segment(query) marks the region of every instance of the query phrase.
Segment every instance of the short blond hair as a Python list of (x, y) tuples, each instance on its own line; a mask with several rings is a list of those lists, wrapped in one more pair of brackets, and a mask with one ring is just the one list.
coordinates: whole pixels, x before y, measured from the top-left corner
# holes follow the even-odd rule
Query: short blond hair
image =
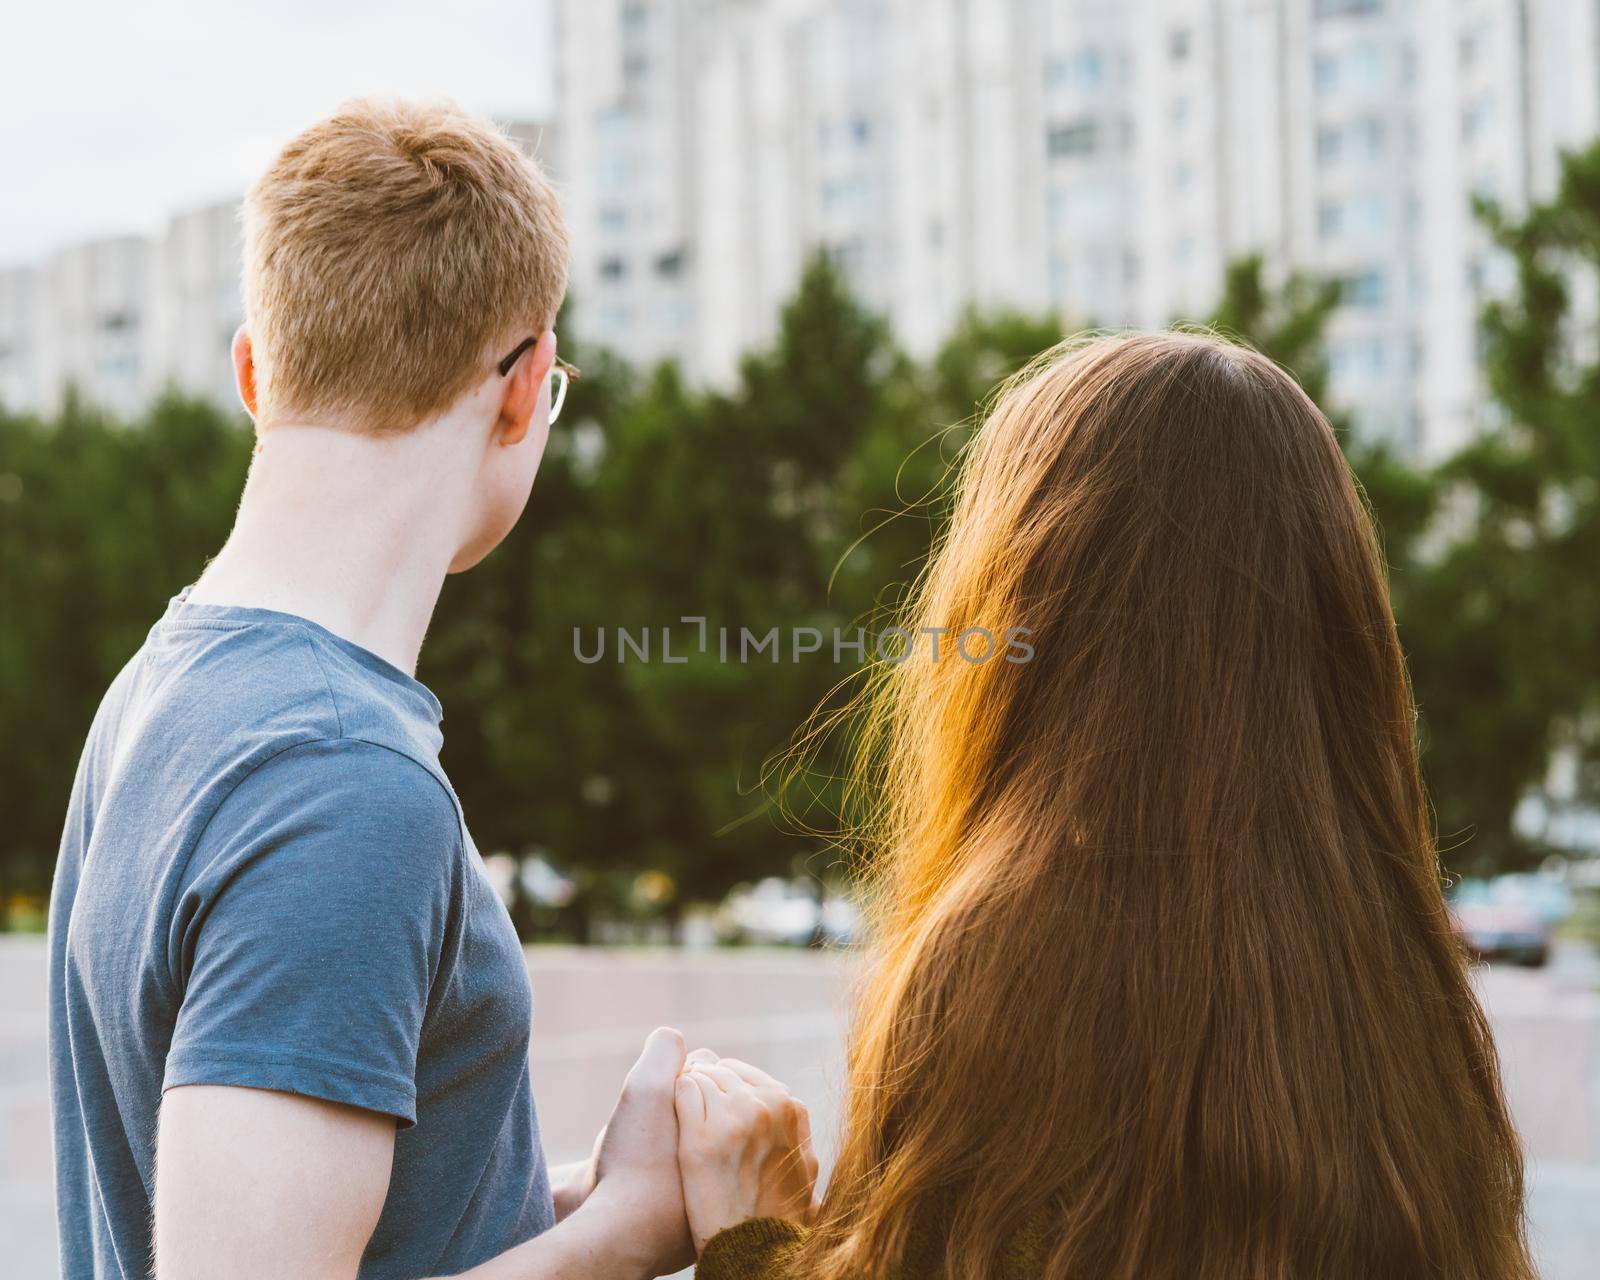
[(491, 368), (499, 350), (551, 326), (567, 285), (568, 239), (555, 194), (541, 170), (494, 125), (447, 103), (355, 100), (293, 139), (251, 189), (244, 204), (244, 295), (257, 379), (257, 420), (308, 417), (370, 431), (404, 430), (445, 410)]

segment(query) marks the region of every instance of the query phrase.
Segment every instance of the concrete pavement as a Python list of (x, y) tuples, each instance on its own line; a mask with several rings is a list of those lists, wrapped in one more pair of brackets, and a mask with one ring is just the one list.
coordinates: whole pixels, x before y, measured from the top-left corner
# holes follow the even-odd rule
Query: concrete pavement
[[(533, 948), (528, 953), (535, 990), (534, 1082), (547, 1149), (553, 1162), (585, 1155), (646, 1032), (660, 1023), (680, 1027), (690, 1042), (752, 1060), (785, 1081), (811, 1105), (820, 1156), (828, 1163), (838, 1112), (848, 959), (790, 951), (730, 950), (699, 952)], [(1479, 986), (1496, 1028), (1513, 1109), (1531, 1156), (1532, 1218), (1545, 1280), (1590, 1280), (1600, 1273), (1600, 964), (1588, 950), (1568, 947), (1543, 972), (1492, 966), (1479, 972)], [(0, 936), (0, 1260), (0, 1271), (16, 1280), (46, 1280), (56, 1274), (44, 1052), (45, 957), (42, 938)]]

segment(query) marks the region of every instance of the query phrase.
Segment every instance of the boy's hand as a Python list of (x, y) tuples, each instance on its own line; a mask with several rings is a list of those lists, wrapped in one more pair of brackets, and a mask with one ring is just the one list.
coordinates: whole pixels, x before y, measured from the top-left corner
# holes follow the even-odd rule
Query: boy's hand
[(675, 1272), (692, 1262), (695, 1255), (687, 1222), (678, 1166), (678, 1127), (674, 1104), (674, 1088), (685, 1057), (683, 1037), (675, 1030), (660, 1027), (647, 1038), (643, 1051), (624, 1082), (619, 1099), (597, 1142), (591, 1161), (593, 1191), (586, 1194), (586, 1209), (604, 1210), (625, 1236), (630, 1255), (642, 1275), (655, 1276)]

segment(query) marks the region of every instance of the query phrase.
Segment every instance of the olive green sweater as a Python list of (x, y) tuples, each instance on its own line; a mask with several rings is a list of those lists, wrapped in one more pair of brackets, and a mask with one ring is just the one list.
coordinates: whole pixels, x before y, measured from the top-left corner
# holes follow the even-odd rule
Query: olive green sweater
[(751, 1219), (718, 1233), (707, 1243), (696, 1268), (696, 1280), (788, 1280), (795, 1275), (790, 1265), (793, 1254), (804, 1237), (804, 1229), (791, 1221), (777, 1218)]
[[(794, 1258), (804, 1237), (804, 1229), (791, 1221), (774, 1218), (750, 1219), (711, 1238), (700, 1257), (696, 1272), (696, 1280), (804, 1280), (794, 1268)], [(1043, 1270), (1053, 1242), (1049, 1214), (1040, 1214), (1009, 1243), (993, 1280), (1036, 1280)], [(911, 1235), (905, 1261), (896, 1274), (896, 1280), (935, 1280), (945, 1274), (944, 1262), (947, 1240), (936, 1219), (920, 1222)]]

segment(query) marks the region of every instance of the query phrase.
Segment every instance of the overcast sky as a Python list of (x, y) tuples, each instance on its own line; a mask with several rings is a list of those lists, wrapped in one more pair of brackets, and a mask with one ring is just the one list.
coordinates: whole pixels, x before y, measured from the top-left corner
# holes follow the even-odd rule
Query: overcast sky
[(506, 119), (547, 116), (554, 99), (547, 0), (143, 0), (88, 4), (21, 3), (7, 7), (0, 61), (0, 266), (33, 263), (58, 247), (100, 235), (156, 229), (173, 211), (240, 194), (289, 136), (357, 94), (447, 95), (469, 108)]

